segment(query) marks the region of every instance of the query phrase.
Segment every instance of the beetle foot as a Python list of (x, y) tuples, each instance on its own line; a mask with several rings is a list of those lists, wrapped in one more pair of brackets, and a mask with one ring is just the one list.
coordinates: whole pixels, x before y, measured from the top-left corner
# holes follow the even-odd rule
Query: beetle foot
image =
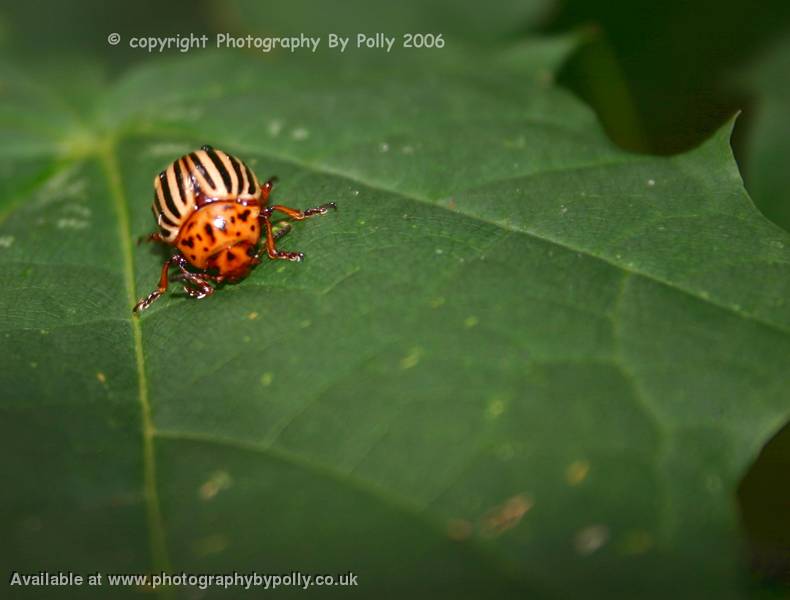
[(287, 260), (294, 262), (299, 262), (303, 260), (304, 256), (303, 252), (291, 252), (279, 251), (271, 258)]
[(188, 286), (183, 286), (184, 292), (189, 296), (194, 299), (202, 299), (212, 294), (208, 292), (203, 289), (198, 289), (192, 288)]
[(133, 308), (133, 312), (138, 313), (146, 309), (163, 294), (160, 290), (155, 290), (146, 297), (139, 300)]
[(197, 299), (202, 299), (213, 294), (214, 288), (209, 284), (205, 282), (198, 282), (191, 280), (190, 281), (194, 287), (185, 284), (183, 287), (185, 293), (192, 298)]
[(318, 207), (305, 209), (303, 212), (305, 217), (320, 215), (325, 215), (331, 209), (336, 210), (337, 208), (336, 203), (332, 202), (329, 202)]

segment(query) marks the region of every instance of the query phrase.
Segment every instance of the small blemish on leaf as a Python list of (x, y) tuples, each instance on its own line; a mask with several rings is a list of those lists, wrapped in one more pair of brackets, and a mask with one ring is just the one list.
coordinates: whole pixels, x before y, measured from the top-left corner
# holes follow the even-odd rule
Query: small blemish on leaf
[(654, 179), (648, 179), (647, 181), (647, 185), (651, 187), (655, 186), (656, 183)]
[(219, 492), (229, 488), (232, 484), (232, 479), (227, 471), (222, 470), (213, 472), (210, 476), (199, 488), (199, 495), (202, 500), (207, 501), (212, 500)]
[(478, 317), (477, 317), (473, 315), (469, 315), (464, 321), (464, 327), (468, 328), (472, 328), (478, 325), (479, 321)]
[(90, 223), (85, 220), (74, 218), (61, 218), (56, 222), (56, 226), (60, 229), (84, 229), (88, 227)]
[(379, 151), (383, 153), (385, 153), (389, 151), (389, 144), (386, 142), (381, 142), (379, 145)]
[(14, 240), (14, 236), (13, 236), (7, 235), (9, 236), (0, 236), (0, 248), (8, 248), (13, 244)]
[(98, 381), (102, 384), (106, 384), (106, 377), (104, 373), (100, 371), (96, 373), (96, 377)]
[(445, 304), (446, 300), (444, 297), (434, 297), (430, 302), (431, 307), (433, 308), (437, 308)]
[(580, 460), (575, 460), (569, 464), (565, 471), (565, 479), (569, 486), (577, 486), (586, 480), (590, 470), (590, 463), (586, 460), (582, 459)]
[(495, 537), (516, 526), (521, 521), (523, 517), (534, 505), (534, 500), (529, 496), (525, 494), (518, 494), (508, 499), (500, 505), (495, 507), (486, 513), (482, 519), (480, 525), (481, 534), (487, 537)]
[(503, 395), (494, 395), (489, 401), (486, 408), (486, 416), (490, 419), (496, 419), (506, 411), (507, 397)]
[(302, 127), (300, 127), (293, 130), (291, 134), (291, 138), (297, 141), (302, 141), (308, 138), (310, 134), (308, 130)]
[(604, 525), (596, 524), (584, 528), (578, 531), (574, 537), (573, 545), (577, 553), (581, 555), (590, 555), (598, 550), (607, 543), (609, 536), (609, 528)]
[(251, 311), (247, 316), (247, 317), (249, 320), (253, 320), (257, 319), (259, 315), (256, 311)]
[(418, 347), (414, 347), (406, 356), (401, 359), (400, 364), (401, 369), (408, 369), (412, 368), (418, 364), (422, 353), (422, 349)]
[(270, 372), (266, 372), (261, 375), (260, 380), (262, 386), (267, 387), (273, 382), (273, 374)]

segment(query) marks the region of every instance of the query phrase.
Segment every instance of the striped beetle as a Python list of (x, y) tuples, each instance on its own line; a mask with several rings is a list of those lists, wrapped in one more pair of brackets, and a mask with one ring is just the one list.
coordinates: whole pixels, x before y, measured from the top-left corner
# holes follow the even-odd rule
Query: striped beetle
[[(144, 310), (168, 290), (170, 267), (178, 267), (176, 278), (184, 282), (184, 290), (191, 298), (202, 299), (216, 291), (210, 283), (235, 282), (247, 276), (253, 266), (260, 263), (260, 258), (265, 251), (271, 259), (302, 261), (303, 253), (278, 251), (274, 242), (289, 230), (289, 225), (274, 234), (270, 218), (273, 212), (280, 212), (295, 220), (303, 220), (310, 216), (326, 214), (329, 208), (337, 208), (333, 202), (316, 207), (300, 210), (277, 204), (268, 207), (268, 199), (276, 179), (272, 177), (261, 186), (255, 175), (242, 160), (205, 144), (202, 148), (177, 159), (154, 179), (155, 194), (152, 208), (159, 230), (143, 239), (162, 243), (176, 248), (177, 252), (164, 262), (157, 289), (138, 301), (133, 310), (137, 312)], [(255, 250), (263, 233), (266, 242), (260, 250)]]

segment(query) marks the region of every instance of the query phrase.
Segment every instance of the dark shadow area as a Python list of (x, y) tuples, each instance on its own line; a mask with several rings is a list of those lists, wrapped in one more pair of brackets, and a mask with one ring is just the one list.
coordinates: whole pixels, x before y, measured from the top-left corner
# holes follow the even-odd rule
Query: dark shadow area
[(787, 423), (764, 448), (741, 482), (737, 494), (743, 528), (748, 539), (749, 557), (754, 575), (763, 584), (774, 585), (778, 589), (790, 586), (790, 485), (790, 423)]
[[(748, 106), (748, 98), (731, 84), (735, 73), (772, 42), (790, 29), (790, 4), (775, 0), (756, 4), (742, 0), (731, 0), (727, 2), (670, 0), (663, 2), (640, 0), (628, 3), (576, 0), (567, 0), (547, 27), (546, 32), (558, 33), (581, 27), (593, 27), (599, 30), (595, 40), (571, 58), (559, 80), (574, 91), (597, 111), (613, 139), (622, 146), (640, 152), (671, 154), (693, 147), (707, 137), (734, 113)], [(629, 97), (633, 105), (622, 111), (623, 100)], [(633, 119), (637, 119), (640, 134), (633, 133)]]

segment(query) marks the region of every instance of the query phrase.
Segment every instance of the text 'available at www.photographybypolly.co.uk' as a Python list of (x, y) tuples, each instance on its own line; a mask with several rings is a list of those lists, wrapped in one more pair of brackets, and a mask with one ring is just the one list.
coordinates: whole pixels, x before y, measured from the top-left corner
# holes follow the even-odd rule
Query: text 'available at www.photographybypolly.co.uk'
[(85, 586), (100, 587), (149, 587), (153, 589), (164, 587), (189, 587), (205, 590), (209, 588), (230, 588), (274, 590), (285, 587), (308, 589), (312, 587), (341, 586), (358, 586), (358, 576), (351, 572), (340, 574), (307, 574), (297, 571), (281, 574), (266, 574), (255, 572), (237, 572), (218, 574), (170, 573), (164, 572), (145, 574), (115, 574), (98, 572), (82, 574), (71, 572), (48, 572), (22, 573), (15, 571), (9, 576), (9, 585), (21, 587), (60, 587), (64, 588)]

